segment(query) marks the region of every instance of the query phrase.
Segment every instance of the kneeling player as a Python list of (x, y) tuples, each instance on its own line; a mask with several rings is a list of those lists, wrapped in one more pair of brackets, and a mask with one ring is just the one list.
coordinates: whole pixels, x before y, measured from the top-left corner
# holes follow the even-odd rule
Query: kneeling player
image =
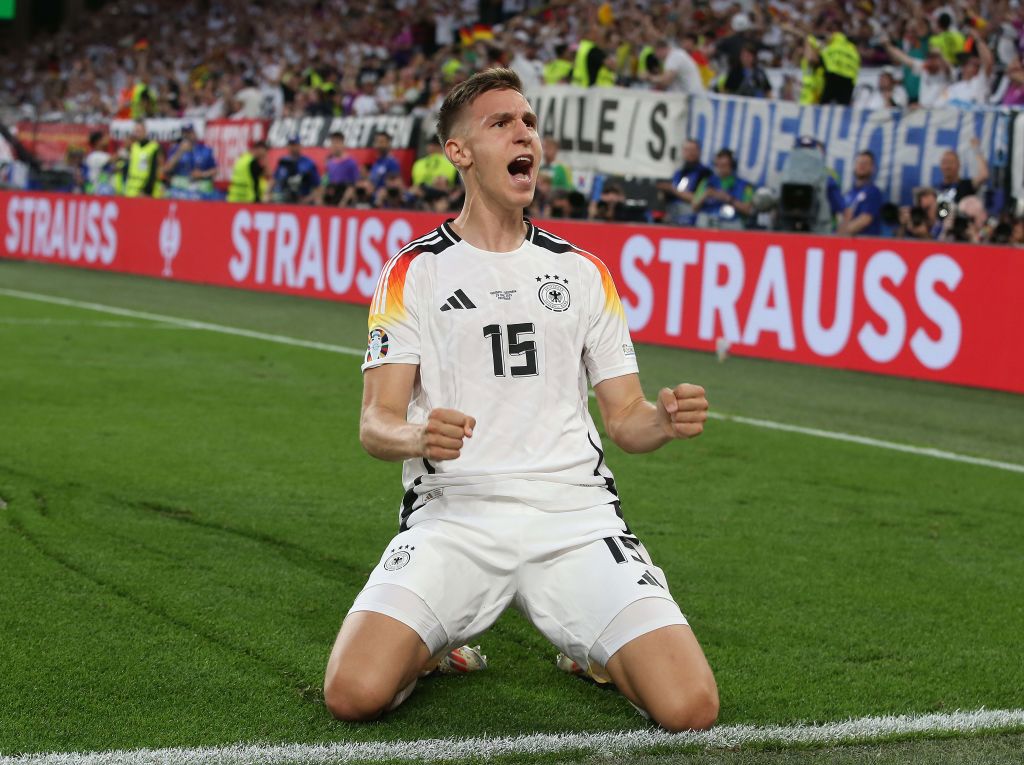
[(472, 650), (448, 653), (487, 629), (512, 604), (569, 658), (561, 664), (607, 678), (635, 705), (668, 730), (710, 728), (719, 713), (716, 683), (697, 640), (670, 594), (665, 577), (623, 520), (615, 484), (588, 408), (588, 382), (593, 387), (608, 434), (624, 451), (647, 452), (702, 432), (708, 406), (702, 387), (684, 384), (661, 391), (655, 405), (645, 400), (623, 310), (610, 275), (601, 260), (524, 220), (542, 160), (536, 121), (514, 72), (492, 68), (454, 87), (441, 109), (438, 132), (447, 156), (462, 174), (467, 196), (461, 215), (412, 242), (385, 264), (370, 310), (360, 438), (368, 452), (379, 459), (404, 461), (400, 527), (342, 625), (327, 667), (324, 699), (334, 715), (345, 720), (370, 720), (404, 701), (422, 673), (437, 665), (481, 660)]

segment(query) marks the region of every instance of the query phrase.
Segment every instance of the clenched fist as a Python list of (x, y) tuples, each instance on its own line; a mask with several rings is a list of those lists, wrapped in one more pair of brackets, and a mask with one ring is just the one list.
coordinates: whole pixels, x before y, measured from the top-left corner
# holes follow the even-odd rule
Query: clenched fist
[(663, 388), (659, 393), (656, 405), (666, 433), (672, 438), (692, 438), (702, 434), (709, 407), (704, 388), (698, 385), (683, 383), (672, 389)]
[(454, 409), (435, 408), (429, 413), (428, 420), (422, 429), (420, 454), (427, 459), (435, 461), (458, 459), (465, 438), (472, 437), (475, 419)]

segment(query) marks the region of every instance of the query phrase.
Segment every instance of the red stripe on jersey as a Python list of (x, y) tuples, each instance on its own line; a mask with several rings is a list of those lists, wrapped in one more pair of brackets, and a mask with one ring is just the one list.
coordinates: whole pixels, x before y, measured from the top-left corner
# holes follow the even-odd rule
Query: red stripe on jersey
[(604, 310), (625, 320), (625, 314), (612, 277), (608, 268), (598, 257), (584, 250), (576, 249), (577, 253), (595, 265), (599, 272), (605, 297)]
[(372, 302), (368, 323), (370, 329), (404, 319), (406, 315), (404, 290), (410, 264), (424, 251), (417, 249), (413, 249), (394, 257), (385, 264)]

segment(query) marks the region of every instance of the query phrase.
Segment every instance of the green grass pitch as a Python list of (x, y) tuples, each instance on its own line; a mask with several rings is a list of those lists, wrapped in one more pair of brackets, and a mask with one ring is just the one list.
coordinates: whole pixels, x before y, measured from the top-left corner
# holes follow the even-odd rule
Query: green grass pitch
[[(356, 727), (331, 720), (321, 701), (325, 659), (342, 617), (397, 526), (401, 469), (366, 457), (356, 438), (362, 380), (355, 357), (0, 295), (0, 755), (262, 742), (336, 742), (639, 729), (647, 727), (623, 698), (557, 672), (552, 648), (517, 613), (508, 613), (480, 639), (492, 667), (478, 676), (426, 680), (406, 705), (381, 722)], [(624, 455), (605, 439), (627, 519), (662, 568), (716, 671), (722, 698), (721, 724), (783, 724), (897, 713), (1024, 707), (1024, 474), (714, 420), (702, 438), (642, 456)], [(715, 410), (1024, 464), (1024, 398), (1015, 395), (735, 358), (721, 364), (706, 354), (643, 346), (638, 354), (646, 392), (681, 381), (703, 383)], [(366, 308), (0, 261), (0, 286), (359, 348), (364, 343)], [(1023, 746), (1019, 735), (941, 742), (908, 742), (919, 762), (983, 741), (1001, 756)], [(700, 762), (802, 762), (814, 752), (724, 753)]]

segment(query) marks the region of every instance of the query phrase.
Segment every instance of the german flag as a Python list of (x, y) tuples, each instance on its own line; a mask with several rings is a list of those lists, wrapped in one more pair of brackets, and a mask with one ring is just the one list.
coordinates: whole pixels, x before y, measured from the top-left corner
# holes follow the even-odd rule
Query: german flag
[(491, 26), (483, 24), (477, 24), (470, 26), (466, 26), (459, 29), (460, 42), (464, 46), (469, 46), (478, 41), (485, 40), (494, 40), (494, 34)]

